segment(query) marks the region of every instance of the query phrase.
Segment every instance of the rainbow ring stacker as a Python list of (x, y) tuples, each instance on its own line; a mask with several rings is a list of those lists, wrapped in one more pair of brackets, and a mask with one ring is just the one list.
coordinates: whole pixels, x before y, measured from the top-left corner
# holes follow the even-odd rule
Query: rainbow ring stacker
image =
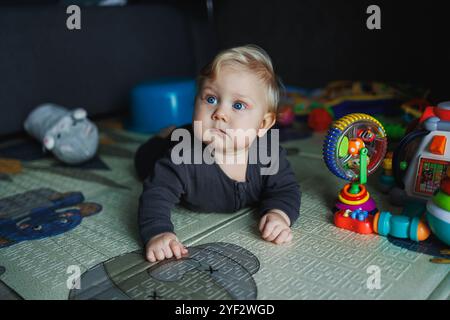
[(329, 170), (339, 178), (349, 181), (340, 191), (333, 211), (336, 213), (348, 210), (352, 211), (359, 210), (367, 211), (372, 218), (378, 211), (376, 204), (365, 187), (367, 180), (367, 176), (373, 173), (380, 165), (384, 159), (387, 149), (387, 139), (385, 131), (380, 122), (367, 114), (355, 113), (343, 117), (333, 123), (325, 139), (323, 147), (323, 158)]

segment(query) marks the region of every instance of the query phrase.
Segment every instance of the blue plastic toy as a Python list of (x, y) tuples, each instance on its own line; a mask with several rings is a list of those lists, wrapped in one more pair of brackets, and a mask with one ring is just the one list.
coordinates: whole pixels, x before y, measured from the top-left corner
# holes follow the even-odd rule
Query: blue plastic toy
[(360, 221), (364, 221), (368, 216), (368, 211), (364, 211), (360, 209), (356, 209), (358, 210), (354, 210), (351, 214), (351, 218), (353, 219), (356, 219)]
[(383, 236), (387, 236), (389, 235), (397, 238), (410, 239), (417, 242), (422, 241), (428, 238), (430, 234), (430, 230), (423, 221), (421, 221), (419, 217), (412, 217), (412, 218), (402, 215), (393, 215), (389, 212), (382, 212), (375, 216), (374, 227), (374, 231), (379, 234)]
[(194, 108), (196, 85), (195, 80), (191, 79), (169, 79), (145, 83), (139, 85), (134, 88), (131, 93), (131, 121), (128, 127), (129, 130), (142, 133), (154, 133), (165, 127), (172, 125), (180, 126), (191, 122)]

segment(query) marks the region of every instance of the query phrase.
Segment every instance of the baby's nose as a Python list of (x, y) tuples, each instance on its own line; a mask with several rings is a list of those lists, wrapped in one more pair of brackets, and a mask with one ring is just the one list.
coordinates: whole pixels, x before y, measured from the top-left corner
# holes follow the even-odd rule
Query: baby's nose
[(212, 115), (212, 119), (215, 120), (221, 120), (226, 122), (228, 121), (228, 117), (227, 116), (223, 111), (222, 109), (218, 108)]

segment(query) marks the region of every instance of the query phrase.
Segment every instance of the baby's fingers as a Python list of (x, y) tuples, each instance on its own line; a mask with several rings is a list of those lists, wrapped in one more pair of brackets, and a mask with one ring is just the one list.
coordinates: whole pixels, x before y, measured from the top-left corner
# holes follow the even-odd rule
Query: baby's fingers
[(262, 233), (262, 237), (265, 239), (271, 235), (273, 231), (276, 226), (276, 225), (273, 221), (269, 221), (265, 223)]
[(165, 255), (164, 251), (160, 248), (155, 248), (157, 249), (154, 249), (155, 256), (157, 260), (163, 260), (165, 259)]
[(271, 242), (271, 241), (275, 240), (282, 230), (282, 227), (280, 225), (276, 225), (273, 229), (271, 233), (264, 239)]
[(183, 247), (180, 243), (175, 240), (171, 240), (169, 244), (171, 251), (172, 249), (173, 255), (177, 258), (175, 259), (180, 259), (182, 255), (182, 251)]
[(173, 257), (173, 253), (170, 246), (167, 244), (168, 245), (164, 245), (162, 249), (164, 253), (165, 258), (169, 259)]
[(261, 219), (259, 225), (259, 231), (262, 232), (265, 225), (267, 219), (267, 215), (264, 215)]
[(146, 256), (147, 260), (151, 262), (155, 262), (156, 260), (156, 258), (154, 254), (153, 250), (147, 250), (147, 252)]
[(293, 234), (291, 230), (286, 241), (287, 242), (291, 242), (293, 238)]
[(276, 244), (281, 244), (286, 242), (290, 242), (292, 239), (292, 234), (291, 230), (287, 229), (286, 229), (281, 232), (280, 233), (273, 242)]

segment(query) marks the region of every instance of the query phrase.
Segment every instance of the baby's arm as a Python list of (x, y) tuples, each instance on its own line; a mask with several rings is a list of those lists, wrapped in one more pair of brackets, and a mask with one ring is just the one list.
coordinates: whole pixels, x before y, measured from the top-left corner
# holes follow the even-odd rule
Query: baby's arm
[(300, 188), (294, 173), (291, 168), (286, 156), (286, 151), (280, 147), (279, 152), (279, 168), (277, 173), (273, 175), (263, 176), (264, 186), (260, 208), (261, 219), (259, 225), (259, 229), (263, 239), (279, 244), (292, 241), (292, 233), (290, 227), (298, 218), (299, 214), (301, 197)]
[(152, 262), (174, 256), (179, 257), (179, 253), (188, 253), (184, 247), (178, 240), (174, 232), (174, 228), (170, 218), (171, 211), (180, 200), (181, 195), (185, 192), (185, 185), (184, 183), (186, 175), (184, 165), (174, 165), (167, 156), (157, 161), (155, 165), (154, 175), (146, 179), (144, 183), (144, 190), (140, 198), (139, 205), (139, 227), (140, 235), (146, 250), (145, 255), (148, 260)]

